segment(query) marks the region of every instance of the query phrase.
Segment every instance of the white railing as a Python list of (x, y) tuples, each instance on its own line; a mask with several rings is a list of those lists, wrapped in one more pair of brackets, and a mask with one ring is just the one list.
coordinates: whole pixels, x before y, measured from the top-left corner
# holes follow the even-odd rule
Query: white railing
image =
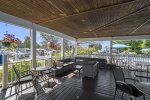
[[(8, 84), (10, 84), (14, 82), (14, 80), (15, 82), (17, 78), (16, 75), (13, 70), (12, 66), (15, 66), (18, 70), (20, 72), (24, 72), (26, 73), (21, 73), (25, 75), (29, 73), (28, 71), (32, 70), (31, 69), (31, 62), (32, 64), (31, 59), (29, 59), (27, 60), (18, 61), (8, 62)], [(53, 61), (49, 58), (45, 58), (39, 59), (38, 57), (37, 62), (37, 67), (40, 66), (51, 66), (52, 65), (51, 61)], [(2, 84), (2, 71), (0, 68), (0, 87)]]
[[(19, 71), (20, 72), (31, 70), (31, 59), (27, 59), (29, 60), (17, 61), (9, 62), (8, 65), (8, 83), (10, 84), (15, 81), (16, 81), (16, 76), (13, 70), (12, 66), (15, 65), (15, 66)], [(150, 56), (138, 55), (122, 55), (116, 54), (118, 55), (113, 55), (113, 63), (115, 63), (129, 67), (128, 66), (133, 62), (140, 61), (149, 62), (150, 64)], [(51, 58), (44, 57), (46, 58), (38, 58), (37, 61), (37, 67), (40, 66), (52, 66), (52, 62)], [(89, 56), (87, 57), (92, 57), (103, 58), (107, 59), (109, 63), (109, 54), (107, 55), (101, 55), (95, 54), (93, 55), (84, 55), (85, 57)], [(2, 71), (0, 68), (0, 86), (2, 82)], [(23, 74), (28, 74), (27, 72)], [(77, 55), (80, 56), (84, 56), (82, 55)]]
[[(134, 62), (141, 61), (145, 62), (149, 62), (150, 64), (150, 54), (149, 56), (143, 55), (127, 55), (123, 54), (125, 55), (121, 54), (114, 54), (112, 55), (113, 57), (112, 61), (113, 59), (113, 63), (115, 63), (123, 65), (124, 64), (128, 65)], [(101, 55), (97, 54), (93, 54), (89, 55), (78, 55), (78, 56), (93, 57), (99, 58), (103, 58), (107, 60), (109, 62), (110, 55), (108, 53), (107, 55), (105, 54)]]

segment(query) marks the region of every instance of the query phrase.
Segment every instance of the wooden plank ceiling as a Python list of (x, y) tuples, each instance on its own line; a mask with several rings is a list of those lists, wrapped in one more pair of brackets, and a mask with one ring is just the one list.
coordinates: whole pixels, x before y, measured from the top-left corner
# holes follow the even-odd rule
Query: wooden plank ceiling
[(109, 37), (123, 36), (142, 35), (149, 35), (150, 33), (150, 20), (149, 22), (150, 16), (150, 0), (0, 0), (0, 11), (19, 17), (28, 20), (32, 22), (52, 29), (63, 33), (78, 39), (79, 38), (88, 38)]

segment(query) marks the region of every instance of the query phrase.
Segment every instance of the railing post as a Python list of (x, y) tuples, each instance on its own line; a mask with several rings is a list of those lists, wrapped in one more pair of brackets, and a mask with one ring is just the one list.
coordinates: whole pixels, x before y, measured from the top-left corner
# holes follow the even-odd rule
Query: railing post
[(75, 51), (74, 56), (77, 56), (77, 43), (79, 42), (75, 41)]
[(110, 59), (109, 60), (111, 64), (112, 62), (112, 49), (113, 39), (111, 39), (110, 42)]
[(65, 50), (64, 44), (65, 46), (64, 42), (64, 38), (62, 38), (61, 49), (61, 59), (64, 59), (64, 48)]
[(3, 76), (2, 79), (2, 89), (3, 89), (7, 88), (8, 82), (8, 62), (7, 55), (3, 55), (3, 62), (1, 63), (3, 63), (2, 76)]
[(36, 67), (36, 29), (34, 27), (34, 23), (33, 25), (33, 29), (31, 31), (31, 55), (32, 63), (32, 67)]

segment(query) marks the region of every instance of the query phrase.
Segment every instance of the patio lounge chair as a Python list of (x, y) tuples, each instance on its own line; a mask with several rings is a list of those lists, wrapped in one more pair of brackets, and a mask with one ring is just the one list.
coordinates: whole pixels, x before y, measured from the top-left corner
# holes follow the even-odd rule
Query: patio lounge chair
[[(20, 86), (22, 86), (20, 85), (30, 82), (32, 82), (37, 94), (38, 94), (37, 88), (36, 85), (37, 81), (35, 76), (33, 75), (31, 71), (30, 72), (29, 70), (30, 74), (28, 74), (24, 76), (23, 76), (20, 74), (19, 73), (15, 66), (13, 64), (13, 69), (16, 75), (17, 79), (17, 81), (15, 83), (15, 90), (17, 94), (16, 99), (19, 95)], [(21, 94), (22, 92), (22, 87), (21, 89)], [(26, 72), (27, 72), (27, 71), (26, 70)]]
[[(136, 86), (132, 85), (134, 84), (130, 84), (126, 82), (125, 83), (125, 79), (122, 68), (119, 66), (115, 66), (117, 67), (113, 67), (113, 73), (114, 75), (116, 88), (115, 86), (115, 92), (113, 100), (115, 99), (116, 93), (117, 90), (121, 90), (123, 92), (121, 97), (123, 100), (123, 96), (125, 92), (126, 93), (133, 97), (138, 97), (143, 96), (143, 99), (145, 100), (145, 96), (144, 93), (137, 89)], [(130, 99), (133, 100), (133, 98)]]

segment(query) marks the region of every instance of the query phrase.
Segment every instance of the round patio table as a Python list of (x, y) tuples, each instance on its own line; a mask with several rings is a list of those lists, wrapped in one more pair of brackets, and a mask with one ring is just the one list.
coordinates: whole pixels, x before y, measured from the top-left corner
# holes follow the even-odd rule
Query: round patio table
[(31, 68), (31, 71), (35, 72), (37, 77), (39, 77), (41, 74), (43, 77), (43, 73), (41, 72), (49, 70), (50, 74), (51, 73), (53, 72), (52, 68), (51, 68), (47, 66), (38, 66), (40, 67), (35, 67)]
[(50, 70), (51, 68), (47, 66), (38, 66), (40, 67), (35, 67), (34, 69), (34, 67), (30, 69), (33, 71), (41, 71)]
[[(46, 66), (38, 66), (40, 67), (32, 68), (31, 70), (36, 72), (37, 75), (35, 76), (40, 77), (40, 73), (42, 77), (43, 75), (44, 74), (49, 74), (49, 79), (51, 77), (55, 83), (54, 76), (53, 74), (55, 73), (53, 73), (54, 69), (50, 67)], [(50, 86), (49, 83), (48, 81), (48, 86)], [(52, 78), (51, 75), (50, 74), (52, 74)]]

